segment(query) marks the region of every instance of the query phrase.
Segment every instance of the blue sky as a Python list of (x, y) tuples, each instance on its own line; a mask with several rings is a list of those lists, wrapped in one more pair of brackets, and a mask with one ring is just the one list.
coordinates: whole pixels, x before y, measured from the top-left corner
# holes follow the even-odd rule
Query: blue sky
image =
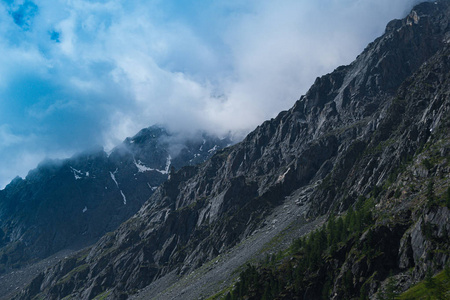
[(2, 0), (0, 4), (0, 154), (1, 160), (0, 189), (17, 175), (23, 177), (44, 158), (65, 158), (85, 149), (100, 145), (109, 149), (142, 128), (157, 123), (168, 125), (169, 129), (193, 131), (203, 129), (221, 134), (230, 131), (240, 134), (248, 132), (265, 120), (290, 107), (305, 92), (317, 76), (330, 72), (339, 65), (350, 63), (373, 39), (383, 33), (386, 23), (391, 19), (404, 17), (417, 0), (249, 0), (245, 1), (231, 0), (137, 0), (133, 1), (105, 0), (94, 1), (72, 0)]

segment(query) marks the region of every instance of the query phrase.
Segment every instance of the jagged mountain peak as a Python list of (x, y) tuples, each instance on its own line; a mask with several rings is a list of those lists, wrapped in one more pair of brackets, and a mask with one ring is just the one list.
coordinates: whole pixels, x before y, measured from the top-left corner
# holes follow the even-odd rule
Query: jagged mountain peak
[[(46, 257), (66, 248), (76, 249), (91, 244), (104, 234), (117, 228), (118, 225), (133, 215), (152, 194), (160, 184), (168, 178), (171, 168), (178, 169), (185, 165), (193, 165), (204, 161), (218, 150), (228, 145), (230, 140), (200, 133), (198, 137), (192, 134), (189, 138), (178, 138), (160, 126), (152, 126), (142, 130), (132, 138), (128, 138), (108, 154), (101, 148), (97, 147), (75, 155), (67, 159), (55, 159), (43, 161), (24, 178), (16, 178), (0, 192), (0, 273), (7, 272), (29, 263)], [(177, 154), (172, 150), (178, 148)]]
[(132, 137), (129, 137), (125, 139), (124, 144), (141, 144), (146, 143), (150, 140), (155, 139), (155, 140), (159, 139), (163, 136), (169, 136), (169, 134), (165, 128), (159, 125), (154, 125), (147, 128), (141, 129), (137, 134)]
[[(424, 60), (437, 50), (442, 44), (448, 34), (448, 24), (446, 19), (449, 9), (449, 1), (438, 1), (433, 3), (423, 3), (415, 7), (407, 17), (401, 20), (393, 20), (387, 25), (385, 34), (369, 44), (363, 52), (348, 66), (341, 66), (331, 73), (318, 78), (303, 98), (305, 100), (302, 111), (307, 115), (313, 109), (323, 108), (328, 102), (331, 107), (335, 106), (338, 113), (348, 110), (347, 105), (362, 105), (366, 102), (372, 102), (374, 98), (378, 98), (385, 93), (390, 94), (395, 93), (396, 88), (422, 64)], [(367, 111), (362, 110), (358, 113), (362, 117), (374, 111), (368, 107)], [(357, 98), (365, 101), (350, 101)]]

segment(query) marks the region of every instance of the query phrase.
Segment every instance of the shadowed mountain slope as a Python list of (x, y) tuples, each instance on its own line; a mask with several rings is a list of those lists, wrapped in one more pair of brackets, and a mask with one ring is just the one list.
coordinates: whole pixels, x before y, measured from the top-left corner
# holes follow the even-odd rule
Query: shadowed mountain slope
[(65, 160), (44, 161), (35, 169), (29, 172), (25, 179), (15, 178), (4, 190), (0, 191), (0, 273), (46, 257), (63, 249), (70, 248), (74, 249), (91, 244), (104, 234), (115, 229), (123, 222), (136, 213), (145, 201), (151, 196), (158, 186), (168, 178), (170, 172), (183, 166), (196, 164), (208, 158), (218, 149), (225, 147), (231, 143), (229, 139), (221, 139), (201, 133), (190, 138), (177, 136), (158, 126), (153, 126), (142, 130), (132, 138), (128, 138), (108, 155), (101, 149), (86, 152)]

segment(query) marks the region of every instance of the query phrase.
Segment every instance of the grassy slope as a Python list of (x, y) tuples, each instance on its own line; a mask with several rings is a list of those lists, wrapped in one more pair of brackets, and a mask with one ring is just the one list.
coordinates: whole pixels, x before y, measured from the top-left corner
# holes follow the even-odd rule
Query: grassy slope
[(413, 286), (405, 292), (401, 294), (398, 298), (400, 300), (431, 300), (450, 299), (450, 271), (443, 271), (432, 277), (431, 281), (426, 279)]

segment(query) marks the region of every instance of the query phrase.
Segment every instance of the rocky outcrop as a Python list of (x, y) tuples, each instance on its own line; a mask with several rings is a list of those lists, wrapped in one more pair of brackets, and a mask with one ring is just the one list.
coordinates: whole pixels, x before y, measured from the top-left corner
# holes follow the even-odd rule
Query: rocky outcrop
[[(64, 268), (62, 263), (37, 278), (33, 286), (39, 286), (39, 291), (26, 289), (17, 299), (39, 295), (51, 299), (60, 299), (66, 296), (87, 300), (99, 295), (114, 299), (125, 299), (130, 294), (170, 272), (186, 274), (248, 237), (263, 221), (273, 208), (281, 204), (284, 198), (306, 185), (319, 184), (307, 199), (299, 199), (299, 203), (309, 203), (308, 217), (314, 217), (331, 211), (342, 212), (355, 202), (358, 196), (368, 196), (371, 192), (378, 195), (383, 190), (382, 185), (392, 177), (394, 181), (403, 162), (418, 154), (427, 142), (432, 144), (434, 133), (448, 129), (449, 112), (448, 47), (450, 5), (448, 1), (419, 4), (406, 19), (389, 22), (385, 34), (370, 44), (351, 65), (337, 68), (334, 72), (317, 79), (306, 95), (301, 97), (289, 111), (282, 112), (274, 119), (264, 122), (237, 145), (219, 151), (201, 166), (183, 168), (174, 174), (155, 192), (138, 213), (112, 233), (105, 236), (90, 249), (87, 256), (75, 258), (79, 264), (70, 270)], [(392, 266), (410, 263), (416, 236), (406, 237), (409, 221), (404, 224), (391, 223), (379, 224), (372, 233), (384, 241), (390, 241), (379, 249), (385, 254), (379, 259), (388, 260)], [(356, 257), (345, 262), (345, 268), (363, 278), (378, 265), (357, 265)], [(389, 205), (391, 199), (388, 195), (380, 205)], [(78, 266), (83, 266), (82, 275), (76, 276)]]
[(186, 165), (193, 165), (204, 161), (219, 149), (228, 146), (231, 142), (229, 138), (222, 139), (202, 133), (189, 137), (168, 133), (165, 129), (158, 126), (153, 126), (142, 130), (132, 138), (128, 138), (108, 154), (101, 149), (92, 150), (62, 161), (46, 161), (30, 172), (25, 179), (16, 178), (4, 190), (0, 191), (0, 273), (50, 255), (65, 248), (78, 248), (91, 244), (104, 234), (113, 230), (138, 211), (144, 202), (151, 196), (158, 186), (168, 178), (170, 172)]

